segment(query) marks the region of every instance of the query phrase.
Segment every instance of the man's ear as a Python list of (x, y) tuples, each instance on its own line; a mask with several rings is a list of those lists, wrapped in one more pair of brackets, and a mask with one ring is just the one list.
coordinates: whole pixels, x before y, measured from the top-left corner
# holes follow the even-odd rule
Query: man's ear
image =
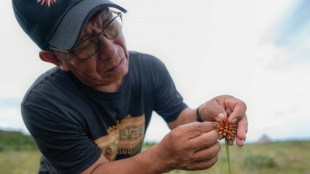
[(46, 62), (48, 62), (54, 64), (64, 71), (68, 71), (68, 70), (64, 64), (63, 61), (60, 60), (53, 52), (47, 51), (45, 51), (43, 50), (39, 52), (39, 56), (41, 59), (42, 60)]

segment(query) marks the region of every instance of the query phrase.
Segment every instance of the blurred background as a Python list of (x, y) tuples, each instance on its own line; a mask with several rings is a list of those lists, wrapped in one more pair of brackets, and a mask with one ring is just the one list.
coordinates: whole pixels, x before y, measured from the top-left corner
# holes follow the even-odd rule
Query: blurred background
[[(113, 0), (128, 10), (127, 14), (123, 15), (124, 26), (123, 30), (128, 49), (148, 53), (158, 57), (165, 63), (179, 91), (183, 96), (186, 103), (193, 108), (218, 95), (227, 94), (232, 95), (245, 101), (248, 107), (247, 112), (249, 124), (249, 130), (246, 143), (255, 143), (266, 139), (270, 141), (281, 141), (310, 140), (310, 58), (310, 1), (304, 0), (206, 0), (193, 0), (189, 1), (175, 0)], [(11, 6), (11, 0), (0, 1), (1, 20), (0, 73), (1, 84), (0, 89), (0, 129), (7, 131), (20, 131), (27, 136), (28, 132), (23, 123), (20, 112), (20, 103), (26, 91), (38, 76), (53, 66), (40, 60), (38, 56), (39, 49), (28, 37), (17, 24)], [(157, 143), (170, 131), (161, 118), (154, 112), (150, 127), (147, 131), (145, 141), (149, 143)]]

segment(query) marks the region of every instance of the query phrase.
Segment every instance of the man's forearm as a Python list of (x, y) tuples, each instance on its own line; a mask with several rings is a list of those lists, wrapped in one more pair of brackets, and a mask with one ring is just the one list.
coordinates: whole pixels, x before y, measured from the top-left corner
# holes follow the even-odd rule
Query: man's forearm
[(195, 122), (196, 120), (196, 109), (185, 108), (179, 115), (177, 119), (173, 121), (168, 123), (169, 128), (172, 129), (173, 129), (180, 125), (192, 122)]
[(169, 165), (169, 161), (165, 161), (165, 159), (161, 159), (160, 157), (160, 153), (157, 149), (157, 145), (153, 146), (147, 150), (140, 153), (130, 158), (114, 161), (112, 162), (102, 163), (96, 166), (91, 173), (92, 174), (103, 174), (101, 173), (109, 174), (113, 174), (117, 173), (122, 174), (158, 174), (170, 171), (172, 169)]
[[(218, 139), (218, 135), (214, 128), (214, 124), (209, 122), (197, 123), (199, 122), (192, 122), (194, 123), (184, 124), (175, 128), (164, 137), (161, 142), (155, 145), (143, 152), (130, 158), (111, 162), (106, 162), (98, 163), (96, 162), (92, 171), (87, 173), (102, 174), (102, 173), (109, 174), (113, 173), (128, 174), (158, 174), (168, 172), (174, 169), (191, 170), (202, 170), (210, 168), (211, 166), (215, 164), (218, 158), (218, 153), (221, 147), (217, 140)], [(194, 119), (185, 119), (186, 122), (196, 120)], [(188, 110), (190, 115), (195, 110)]]

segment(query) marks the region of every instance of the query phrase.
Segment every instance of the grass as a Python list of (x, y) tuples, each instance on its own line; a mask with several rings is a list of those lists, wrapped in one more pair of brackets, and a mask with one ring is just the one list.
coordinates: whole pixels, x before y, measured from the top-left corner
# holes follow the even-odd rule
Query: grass
[[(241, 148), (234, 146), (230, 146), (230, 154), (233, 174), (310, 174), (310, 155), (309, 151), (310, 147), (310, 141), (290, 141), (286, 142), (278, 142), (263, 144), (247, 144)], [(36, 151), (5, 151), (0, 153), (0, 174), (28, 174), (37, 173), (39, 165), (40, 152)], [(174, 170), (165, 174), (228, 174), (229, 172), (226, 155), (225, 146), (222, 146), (218, 161), (214, 166), (207, 170), (201, 171), (192, 171)], [(153, 144), (146, 143), (143, 148), (146, 149), (153, 145)]]
[[(310, 141), (291, 141), (287, 142), (278, 142), (263, 144), (247, 144), (242, 148), (235, 146), (230, 146), (230, 154), (233, 174), (310, 174), (310, 155), (309, 151), (310, 147)], [(187, 171), (175, 170), (168, 173), (170, 174), (229, 174), (229, 169), (227, 163), (225, 148), (226, 147), (222, 146), (218, 161), (215, 165), (208, 170), (202, 171)]]
[(8, 151), (4, 152), (0, 152), (0, 174), (31, 174), (38, 173), (39, 161), (41, 154), (39, 151)]

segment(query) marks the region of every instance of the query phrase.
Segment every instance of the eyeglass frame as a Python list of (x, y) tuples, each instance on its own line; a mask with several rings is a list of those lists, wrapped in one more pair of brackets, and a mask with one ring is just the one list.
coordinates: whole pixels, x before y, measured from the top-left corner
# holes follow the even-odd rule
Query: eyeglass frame
[[(113, 11), (111, 9), (111, 12), (116, 14), (109, 22), (103, 29), (102, 31), (96, 34), (89, 37), (77, 45), (73, 48), (68, 50), (65, 50), (53, 47), (52, 46), (48, 48), (56, 52), (61, 52), (74, 55), (75, 56), (81, 60), (86, 60), (88, 59), (97, 53), (101, 46), (100, 43), (99, 38), (98, 38), (101, 34), (108, 39), (113, 40), (119, 35), (121, 31), (123, 26), (122, 22), (123, 22), (122, 18), (122, 14), (121, 12)], [(93, 37), (96, 37), (98, 46), (97, 50), (89, 56), (85, 58), (81, 58), (76, 54), (74, 49), (78, 48), (77, 47)], [(120, 27), (121, 25), (121, 27), (118, 32), (113, 38), (109, 38), (105, 33), (106, 28), (118, 17), (120, 17), (121, 21)]]

